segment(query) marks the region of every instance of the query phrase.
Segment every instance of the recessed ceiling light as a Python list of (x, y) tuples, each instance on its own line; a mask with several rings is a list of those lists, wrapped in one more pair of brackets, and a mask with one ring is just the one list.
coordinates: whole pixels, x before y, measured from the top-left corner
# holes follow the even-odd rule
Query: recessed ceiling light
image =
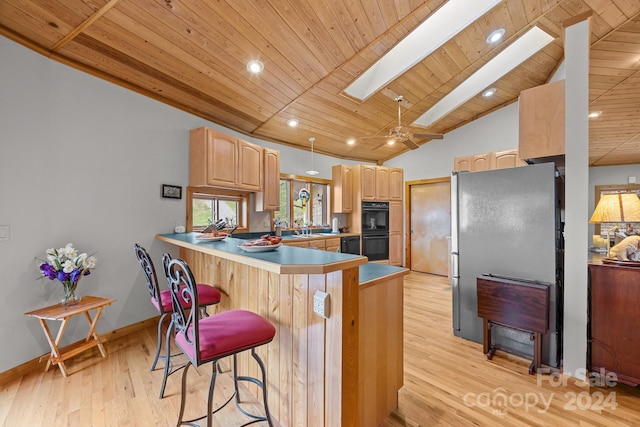
[(602, 113), (602, 111), (594, 111), (588, 114), (589, 119), (590, 118), (594, 118), (599, 117)]
[(257, 60), (252, 60), (247, 63), (247, 70), (252, 73), (256, 74), (262, 72), (264, 68), (264, 64), (261, 61)]
[(395, 138), (392, 138), (388, 140), (387, 143), (387, 144), (391, 146), (395, 144), (396, 140), (395, 142)]
[(503, 0), (449, 0), (420, 24), (416, 29), (399, 42), (382, 57), (348, 86), (344, 91), (348, 95), (361, 100), (365, 99), (401, 74), (421, 61), (465, 28), (477, 20)]
[(354, 145), (355, 143), (355, 139), (349, 139), (348, 141), (347, 139), (347, 144), (350, 145)]
[(298, 119), (292, 118), (288, 120), (287, 121), (288, 126), (292, 127), (296, 127), (299, 123)]
[(499, 41), (504, 37), (505, 32), (506, 31), (502, 28), (495, 30), (489, 34), (487, 38), (486, 37), (486, 42), (489, 44), (493, 44), (498, 42)]
[(449, 93), (413, 122), (416, 126), (428, 127), (475, 96), (488, 86), (515, 68), (532, 55), (540, 50), (553, 41), (553, 37), (538, 27), (533, 27), (503, 50), (491, 60)]
[(495, 94), (497, 89), (495, 88), (488, 88), (490, 89), (486, 89), (482, 94), (482, 95), (484, 98), (488, 98), (494, 95)]

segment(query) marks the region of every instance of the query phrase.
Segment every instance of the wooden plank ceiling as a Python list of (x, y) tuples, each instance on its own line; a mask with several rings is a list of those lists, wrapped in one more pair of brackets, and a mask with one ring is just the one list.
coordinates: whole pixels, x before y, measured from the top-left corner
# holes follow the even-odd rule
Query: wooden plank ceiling
[[(520, 91), (547, 82), (563, 59), (563, 20), (592, 10), (592, 43), (590, 69), (590, 109), (602, 111), (600, 118), (590, 120), (590, 165), (640, 164), (640, 0), (505, 0), (416, 65), (361, 103), (344, 95), (343, 90), (378, 59), (446, 2), (442, 0), (71, 0), (1, 0), (0, 5), (0, 33), (48, 57), (242, 133), (297, 148), (309, 149), (309, 137), (316, 137), (314, 151), (342, 158), (381, 163), (409, 149), (403, 144), (387, 145), (374, 138), (358, 140), (354, 145), (346, 145), (346, 139), (387, 134), (397, 123), (396, 95), (404, 95), (402, 123), (408, 125), (534, 25), (551, 34), (555, 40), (492, 85), (498, 89), (494, 97), (486, 99), (477, 94), (428, 128), (414, 127), (416, 133), (446, 133), (496, 109), (516, 101)], [(499, 26), (506, 30), (505, 40), (492, 47), (485, 42), (486, 36)], [(265, 70), (257, 76), (247, 72), (246, 63), (253, 58), (265, 63)], [(287, 127), (287, 119), (296, 117), (301, 122), (297, 128)]]

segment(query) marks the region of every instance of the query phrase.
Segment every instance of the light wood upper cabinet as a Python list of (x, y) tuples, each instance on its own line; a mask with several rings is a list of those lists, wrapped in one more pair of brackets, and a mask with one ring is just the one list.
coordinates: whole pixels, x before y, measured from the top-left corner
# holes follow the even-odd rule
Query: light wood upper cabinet
[(475, 156), (465, 156), (461, 157), (458, 157), (454, 159), (454, 166), (453, 170), (456, 172), (467, 171), (473, 171), (473, 157)]
[(486, 153), (484, 154), (474, 155), (472, 159), (472, 170), (477, 172), (478, 171), (490, 170), (494, 168), (494, 159), (495, 161), (494, 153)]
[(253, 191), (261, 191), (264, 176), (263, 153), (265, 148), (242, 140), (237, 140), (238, 148), (238, 155), (237, 188)]
[(522, 91), (519, 97), (519, 154), (522, 159), (528, 159), (562, 155), (565, 155), (565, 81), (561, 80)]
[(376, 167), (376, 199), (381, 201), (385, 200), (389, 200), (390, 194), (390, 176), (389, 169), (385, 167)]
[(341, 165), (336, 165), (332, 167), (332, 184), (331, 188), (332, 194), (331, 201), (332, 205), (331, 210), (334, 213), (351, 213), (353, 209), (353, 170), (351, 166)]
[(454, 159), (454, 172), (459, 172), (463, 171), (474, 172), (489, 170), (522, 166), (526, 166), (526, 164), (521, 158), (517, 149), (512, 149), (498, 152), (494, 152), (474, 155), (458, 157)]
[(237, 144), (236, 139), (224, 134), (202, 127), (190, 131), (190, 186), (214, 186), (230, 188), (235, 188), (236, 184)]
[(203, 127), (190, 130), (190, 186), (211, 186), (225, 188), (240, 189), (250, 191), (261, 191), (263, 179), (263, 147), (238, 139), (212, 129)]
[(280, 200), (280, 162), (279, 151), (274, 149), (264, 148), (264, 169), (263, 190), (256, 193), (256, 211), (274, 211), (279, 210)]
[(361, 192), (361, 200), (366, 201), (372, 201), (376, 200), (376, 166), (360, 165), (361, 171), (361, 183), (362, 187)]
[(378, 166), (360, 165), (361, 171), (361, 201), (388, 201), (390, 196), (390, 173), (389, 168)]
[(404, 193), (404, 186), (403, 169), (399, 168), (389, 168), (389, 201), (402, 201)]
[(494, 169), (509, 168), (521, 166), (526, 166), (526, 163), (520, 158), (518, 150), (510, 150), (502, 151), (494, 153)]

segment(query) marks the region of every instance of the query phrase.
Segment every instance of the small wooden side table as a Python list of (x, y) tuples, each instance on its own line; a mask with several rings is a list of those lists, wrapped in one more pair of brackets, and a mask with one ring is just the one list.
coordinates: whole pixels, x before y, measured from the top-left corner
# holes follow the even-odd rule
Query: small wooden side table
[[(114, 300), (106, 298), (91, 296), (84, 296), (77, 304), (68, 306), (58, 304), (25, 313), (25, 315), (37, 318), (43, 329), (51, 349), (45, 370), (47, 372), (51, 365), (58, 365), (63, 376), (67, 377), (68, 375), (64, 361), (86, 350), (98, 346), (102, 357), (106, 357), (106, 353), (98, 335), (96, 331), (97, 323), (104, 307), (110, 305)], [(77, 342), (62, 348), (58, 347), (70, 318), (79, 314), (84, 314), (89, 325), (89, 330), (86, 339)], [(62, 321), (55, 340), (54, 340), (46, 320)], [(96, 309), (93, 319), (89, 312)]]

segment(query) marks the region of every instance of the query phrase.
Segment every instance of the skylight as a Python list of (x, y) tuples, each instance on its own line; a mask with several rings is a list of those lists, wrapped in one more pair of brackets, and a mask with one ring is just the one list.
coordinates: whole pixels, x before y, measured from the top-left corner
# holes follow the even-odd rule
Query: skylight
[(413, 122), (413, 124), (425, 127), (429, 126), (479, 93), (513, 69), (532, 55), (554, 40), (552, 36), (537, 27), (534, 27), (505, 49), (443, 98), (430, 109)]
[(345, 89), (345, 93), (357, 99), (364, 100), (382, 87), (402, 74), (429, 55), (462, 30), (482, 16), (503, 0), (449, 0), (405, 38), (401, 41), (350, 85)]

